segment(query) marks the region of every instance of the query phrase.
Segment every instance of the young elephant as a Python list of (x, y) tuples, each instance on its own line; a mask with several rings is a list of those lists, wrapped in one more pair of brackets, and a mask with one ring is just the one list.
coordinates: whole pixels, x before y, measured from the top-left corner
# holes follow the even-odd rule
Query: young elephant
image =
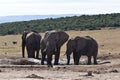
[(42, 57), (41, 64), (44, 65), (44, 61), (47, 54), (47, 64), (48, 66), (52, 66), (52, 57), (54, 53), (55, 57), (54, 64), (57, 65), (58, 65), (60, 53), (61, 46), (68, 40), (69, 36), (68, 34), (63, 31), (48, 31), (50, 32), (46, 32), (43, 39), (41, 41), (41, 49)]
[(39, 35), (40, 34), (35, 31), (24, 31), (24, 33), (22, 35), (22, 57), (26, 57), (24, 55), (25, 46), (26, 46), (28, 57), (29, 58), (35, 58), (35, 50), (37, 54), (36, 53), (36, 58), (39, 58), (39, 54), (40, 46), (41, 36)]
[(86, 64), (90, 65), (91, 63), (91, 59), (92, 55), (94, 59), (94, 64), (97, 64), (97, 60), (95, 59), (97, 59), (98, 49), (98, 45), (96, 41), (97, 40), (95, 40), (89, 36), (81, 37), (78, 36), (73, 39), (70, 39), (67, 43), (67, 48), (66, 52), (67, 60), (67, 64), (71, 63), (70, 62), (70, 56), (73, 51), (73, 54), (74, 64), (77, 65), (79, 64), (79, 60), (81, 56), (82, 55), (86, 55), (88, 58), (88, 63)]

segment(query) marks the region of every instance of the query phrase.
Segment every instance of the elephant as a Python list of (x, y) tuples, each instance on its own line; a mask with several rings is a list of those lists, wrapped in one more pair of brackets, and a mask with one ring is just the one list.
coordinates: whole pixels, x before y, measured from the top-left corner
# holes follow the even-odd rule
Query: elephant
[(76, 36), (75, 38), (71, 39), (69, 39), (66, 45), (67, 49), (66, 50), (66, 54), (65, 52), (67, 59), (67, 63), (69, 66), (70, 60), (70, 56), (72, 52), (73, 54), (74, 64), (77, 65), (79, 64), (80, 57), (83, 55), (87, 56), (88, 58), (88, 63), (86, 64), (91, 65), (91, 59), (92, 55), (94, 59), (94, 64), (97, 64), (97, 60), (98, 50), (98, 42), (97, 44), (96, 40), (89, 36), (86, 36), (82, 37)]
[(41, 64), (44, 65), (44, 61), (47, 54), (47, 64), (50, 68), (50, 65), (52, 68), (52, 62), (51, 64), (53, 53), (55, 56), (54, 65), (58, 65), (60, 53), (61, 46), (68, 40), (69, 36), (66, 32), (62, 31), (47, 31), (44, 36), (44, 37), (41, 41), (41, 51), (42, 57)]
[[(25, 46), (27, 51), (28, 57), (29, 58), (36, 58), (38, 59), (39, 58), (39, 54), (40, 46), (41, 36), (38, 32), (34, 31), (24, 31), (22, 35), (22, 56), (24, 59), (25, 55), (25, 51), (24, 53), (25, 49)], [(36, 57), (35, 56), (35, 51), (36, 53)]]

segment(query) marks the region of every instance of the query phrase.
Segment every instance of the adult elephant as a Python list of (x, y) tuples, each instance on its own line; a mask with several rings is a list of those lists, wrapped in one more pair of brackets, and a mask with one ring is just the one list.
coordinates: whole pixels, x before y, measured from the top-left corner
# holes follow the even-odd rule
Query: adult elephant
[(69, 36), (68, 34), (63, 31), (48, 31), (50, 32), (46, 32), (43, 39), (42, 39), (41, 43), (41, 47), (42, 59), (41, 64), (44, 65), (44, 61), (47, 54), (47, 64), (48, 66), (52, 66), (52, 62), (51, 64), (52, 58), (53, 53), (55, 56), (55, 58), (54, 65), (58, 65), (60, 53), (60, 49), (63, 44), (68, 40)]
[(86, 64), (90, 65), (91, 63), (91, 59), (92, 55), (94, 59), (94, 64), (97, 64), (97, 59), (98, 49), (98, 45), (96, 41), (96, 40), (89, 36), (81, 37), (78, 36), (73, 39), (70, 39), (67, 43), (67, 48), (66, 52), (67, 60), (67, 64), (71, 63), (70, 62), (70, 56), (73, 51), (73, 54), (74, 64), (77, 65), (79, 64), (79, 60), (81, 56), (82, 55), (86, 55), (88, 58), (88, 63)]
[[(28, 53), (28, 58), (34, 58), (39, 58), (39, 54), (40, 46), (41, 36), (39, 35), (40, 34), (35, 31), (24, 31), (24, 33), (22, 35), (22, 56), (24, 59), (25, 55), (24, 53), (26, 52), (24, 52), (25, 48), (26, 45), (27, 55)], [(35, 56), (35, 50), (36, 52), (36, 57)]]

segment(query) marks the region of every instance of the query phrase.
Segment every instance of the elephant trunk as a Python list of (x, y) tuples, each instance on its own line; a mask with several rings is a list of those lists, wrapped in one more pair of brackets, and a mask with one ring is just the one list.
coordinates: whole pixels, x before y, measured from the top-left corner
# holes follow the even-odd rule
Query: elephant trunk
[(67, 65), (69, 65), (70, 61), (70, 55), (69, 54), (65, 55), (67, 56)]
[(69, 65), (70, 61), (70, 56), (72, 52), (72, 50), (67, 48), (67, 49), (65, 53), (65, 54), (67, 58), (67, 65)]
[(24, 50), (25, 52), (25, 43), (26, 42), (22, 41), (22, 55), (23, 59), (25, 57), (24, 54), (25, 56)]

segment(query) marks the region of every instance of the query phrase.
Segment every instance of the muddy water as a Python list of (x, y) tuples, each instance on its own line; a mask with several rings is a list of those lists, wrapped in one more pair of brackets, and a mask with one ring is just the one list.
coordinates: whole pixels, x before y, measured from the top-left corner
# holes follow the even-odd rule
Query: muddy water
[[(41, 63), (41, 58), (40, 60), (32, 58), (21, 58), (17, 59), (13, 58), (3, 58), (5, 59), (0, 59), (0, 65), (40, 65)], [(67, 59), (60, 59), (59, 62), (60, 65), (66, 65)], [(85, 59), (81, 59), (80, 61), (80, 65), (86, 65), (87, 64), (87, 60)], [(98, 64), (103, 64), (110, 63), (110, 62), (106, 60), (106, 61), (101, 60), (97, 60), (98, 62)], [(73, 65), (74, 63), (73, 64), (73, 59), (71, 59), (70, 64)], [(54, 63), (54, 60), (52, 60), (52, 63)], [(45, 60), (45, 65), (47, 63)]]

